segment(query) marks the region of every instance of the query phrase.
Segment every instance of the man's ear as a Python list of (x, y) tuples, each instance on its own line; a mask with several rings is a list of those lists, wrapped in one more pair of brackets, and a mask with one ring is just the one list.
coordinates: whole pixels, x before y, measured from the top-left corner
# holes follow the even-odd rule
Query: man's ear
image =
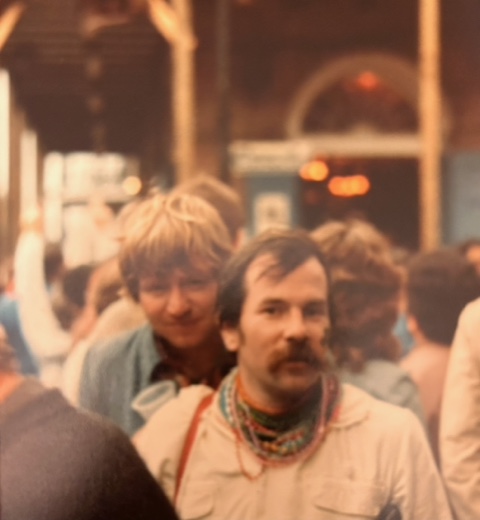
[(418, 323), (416, 319), (413, 315), (409, 314), (407, 314), (407, 328), (410, 334), (413, 336), (419, 332), (420, 330)]
[(409, 314), (407, 316), (407, 328), (416, 343), (422, 342), (426, 340), (426, 338), (416, 318), (413, 315)]
[(226, 349), (231, 352), (237, 352), (239, 348), (240, 344), (240, 335), (237, 327), (229, 325), (223, 325), (220, 332)]

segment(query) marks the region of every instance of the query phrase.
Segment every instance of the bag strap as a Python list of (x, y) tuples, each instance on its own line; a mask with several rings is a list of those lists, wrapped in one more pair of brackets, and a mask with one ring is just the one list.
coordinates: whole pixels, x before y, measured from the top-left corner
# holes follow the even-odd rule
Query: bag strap
[(183, 477), (186, 466), (196, 435), (201, 416), (204, 411), (211, 403), (215, 393), (211, 393), (203, 398), (196, 409), (191, 423), (187, 432), (180, 459), (176, 480), (174, 499), (174, 503), (176, 503), (177, 497)]

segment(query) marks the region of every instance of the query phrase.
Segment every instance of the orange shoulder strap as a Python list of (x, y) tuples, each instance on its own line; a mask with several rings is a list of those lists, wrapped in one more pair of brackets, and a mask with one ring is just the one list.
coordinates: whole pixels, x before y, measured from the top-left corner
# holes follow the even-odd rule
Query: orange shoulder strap
[(215, 393), (211, 393), (203, 398), (200, 402), (196, 410), (188, 430), (182, 452), (177, 473), (175, 489), (174, 503), (176, 503), (177, 497), (186, 466), (196, 435), (200, 419), (203, 412), (211, 403)]

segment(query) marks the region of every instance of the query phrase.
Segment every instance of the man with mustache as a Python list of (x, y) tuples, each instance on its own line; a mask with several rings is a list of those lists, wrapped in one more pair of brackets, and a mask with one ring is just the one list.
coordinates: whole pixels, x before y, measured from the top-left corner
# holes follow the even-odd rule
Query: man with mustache
[(331, 310), (328, 273), (321, 254), (311, 238), (302, 231), (270, 231), (252, 240), (227, 265), (220, 279), (218, 307), (222, 336), (227, 349), (237, 354), (238, 366), (223, 381), (217, 393), (201, 386), (187, 388), (156, 413), (137, 435), (134, 442), (150, 470), (174, 502), (181, 517), (187, 519), (326, 520), (354, 518), (370, 519), (379, 518), (419, 520), (451, 518), (444, 491), (421, 425), (412, 412), (374, 399), (359, 389), (339, 383), (333, 369), (328, 343), (331, 329), (336, 332)]

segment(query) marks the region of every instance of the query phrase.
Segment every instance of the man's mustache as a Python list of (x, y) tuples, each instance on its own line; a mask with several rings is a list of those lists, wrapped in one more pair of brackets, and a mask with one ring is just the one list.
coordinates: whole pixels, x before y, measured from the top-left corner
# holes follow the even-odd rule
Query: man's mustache
[(323, 365), (322, 361), (313, 351), (308, 340), (304, 340), (300, 341), (290, 341), (285, 350), (280, 353), (278, 353), (274, 362), (274, 366), (276, 367), (284, 363), (293, 362), (302, 362), (307, 363), (313, 367), (320, 369)]

